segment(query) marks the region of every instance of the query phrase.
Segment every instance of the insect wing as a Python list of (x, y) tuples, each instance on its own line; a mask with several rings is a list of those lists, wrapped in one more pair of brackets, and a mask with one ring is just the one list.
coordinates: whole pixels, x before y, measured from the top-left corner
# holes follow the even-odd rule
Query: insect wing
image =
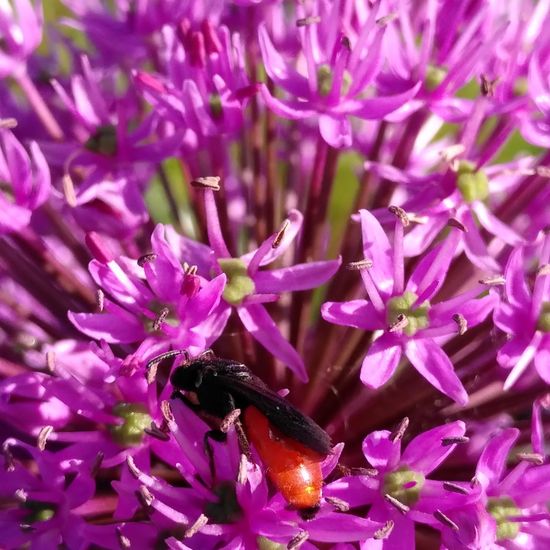
[(330, 438), (326, 432), (311, 419), (303, 414), (287, 401), (271, 390), (259, 379), (251, 374), (246, 377), (237, 377), (233, 375), (218, 373), (210, 382), (228, 389), (238, 402), (242, 400), (247, 404), (253, 405), (264, 414), (271, 424), (281, 431), (284, 435), (301, 443), (307, 447), (321, 454), (330, 454), (332, 447)]

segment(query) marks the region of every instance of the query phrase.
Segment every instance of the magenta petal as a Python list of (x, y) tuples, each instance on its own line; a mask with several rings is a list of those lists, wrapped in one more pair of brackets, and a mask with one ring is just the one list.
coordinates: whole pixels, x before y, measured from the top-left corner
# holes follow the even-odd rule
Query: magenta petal
[(383, 118), (386, 115), (396, 110), (414, 96), (421, 86), (420, 81), (414, 86), (399, 94), (378, 97), (360, 100), (352, 100), (346, 101), (333, 110), (339, 114), (350, 114), (366, 120)]
[(529, 90), (529, 94), (539, 109), (545, 114), (550, 114), (550, 94), (547, 82), (547, 72), (543, 73), (538, 56), (533, 55), (529, 64), (528, 78)]
[(399, 461), (401, 446), (401, 440), (393, 441), (390, 438), (391, 433), (386, 430), (381, 430), (370, 433), (364, 440), (362, 444), (362, 452), (369, 464), (374, 468), (385, 470), (390, 469)]
[(328, 279), (334, 275), (340, 266), (341, 260), (312, 262), (269, 271), (261, 271), (256, 273), (254, 280), (256, 292), (260, 294), (279, 293), (289, 291), (297, 291), (315, 288), (325, 283)]
[(453, 365), (448, 357), (440, 347), (432, 340), (428, 338), (424, 339), (412, 339), (407, 342), (405, 349), (405, 353), (412, 364), (427, 381), (440, 391), (461, 405), (465, 405), (468, 401), (468, 396), (462, 384), (454, 371)]
[(361, 541), (371, 538), (374, 534), (381, 526), (381, 524), (373, 521), (348, 514), (344, 514), (333, 512), (307, 522), (307, 529), (311, 539), (316, 541), (325, 542), (334, 542)]
[(137, 319), (122, 308), (109, 302), (105, 307), (107, 311), (102, 313), (76, 313), (69, 311), (68, 314), (69, 319), (77, 329), (92, 338), (105, 340), (108, 343), (131, 343), (142, 339), (146, 337), (146, 333), (142, 324)]
[(476, 470), (476, 478), (486, 490), (489, 487), (494, 486), (498, 483), (505, 469), (508, 455), (519, 435), (519, 430), (515, 428), (508, 428), (495, 436), (490, 440), (484, 449), (479, 459)]
[(279, 86), (292, 95), (298, 97), (308, 97), (310, 93), (308, 82), (306, 78), (297, 72), (287, 64), (274, 46), (263, 23), (258, 30), (258, 41), (264, 63), (265, 69), (270, 78)]
[(371, 303), (365, 300), (358, 299), (345, 302), (327, 302), (322, 305), (321, 310), (322, 317), (327, 321), (338, 325), (349, 326), (372, 331), (384, 328), (384, 321), (379, 318), (380, 316)]
[(538, 347), (538, 349), (534, 359), (535, 368), (543, 380), (548, 384), (550, 384), (550, 334), (544, 334), (542, 337)]
[(413, 470), (427, 475), (443, 462), (448, 455), (454, 450), (455, 445), (442, 446), (442, 439), (452, 437), (463, 436), (465, 432), (465, 424), (461, 421), (456, 421), (449, 424), (437, 427), (422, 433), (413, 439), (402, 454), (401, 463), (407, 465)]
[(524, 243), (524, 240), (513, 230), (507, 225), (502, 222), (492, 214), (488, 208), (481, 201), (477, 201), (472, 204), (472, 208), (475, 213), (480, 224), (492, 234), (496, 236), (506, 243), (512, 246), (518, 246)]
[(258, 304), (242, 307), (238, 307), (237, 312), (246, 329), (270, 352), (279, 359), (295, 373), (301, 381), (307, 382), (308, 378), (303, 361), (297, 352), (281, 334), (277, 326), (273, 320), (262, 305)]
[(338, 149), (351, 147), (353, 141), (350, 123), (345, 116), (337, 118), (327, 115), (319, 115), (319, 131), (324, 140), (331, 146)]
[(458, 230), (454, 230), (442, 243), (425, 255), (415, 268), (406, 286), (406, 290), (413, 292), (418, 296), (422, 295), (424, 300), (428, 300), (435, 295), (445, 280), (445, 278), (459, 241), (460, 235)]
[(521, 308), (526, 308), (530, 306), (530, 295), (524, 275), (523, 254), (523, 250), (519, 248), (512, 252), (508, 260), (505, 271), (506, 286), (505, 284), (507, 298), (511, 305), (517, 306)]
[(369, 270), (369, 274), (375, 283), (378, 290), (382, 295), (389, 296), (393, 288), (393, 270), (392, 250), (387, 235), (378, 221), (368, 210), (360, 210), (360, 214), (363, 245), (363, 251), (365, 258), (370, 260), (374, 263)]
[(281, 117), (296, 120), (312, 117), (312, 116), (316, 115), (316, 111), (306, 108), (310, 103), (289, 100), (283, 101), (271, 95), (265, 84), (262, 84), (260, 88), (261, 95), (265, 103), (269, 109)]
[(387, 382), (391, 377), (397, 367), (402, 354), (402, 348), (399, 339), (396, 335), (389, 333), (385, 333), (372, 344), (365, 357), (362, 364), (360, 376), (361, 381), (366, 385), (372, 388), (378, 388)]

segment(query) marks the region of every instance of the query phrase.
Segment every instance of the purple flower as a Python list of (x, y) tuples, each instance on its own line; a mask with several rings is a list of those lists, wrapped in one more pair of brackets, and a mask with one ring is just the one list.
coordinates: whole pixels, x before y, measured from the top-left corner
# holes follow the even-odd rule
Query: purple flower
[(48, 199), (50, 192), (50, 171), (41, 150), (35, 142), (30, 142), (30, 157), (21, 144), (14, 136), (10, 130), (1, 128), (0, 133), (1, 144), (0, 153), (0, 180), (3, 184), (0, 193), (0, 209), (2, 213), (0, 220), (0, 234), (23, 230), (30, 222), (33, 212)]
[(355, 300), (347, 302), (326, 302), (322, 308), (323, 318), (332, 323), (355, 327), (370, 331), (384, 331), (372, 343), (363, 361), (361, 372), (361, 381), (372, 388), (378, 388), (387, 382), (395, 371), (404, 353), (412, 365), (437, 389), (463, 406), (468, 400), (467, 393), (454, 371), (452, 363), (440, 346), (447, 338), (482, 321), (491, 311), (497, 298), (492, 295), (478, 297), (484, 291), (480, 285), (465, 293), (434, 305), (430, 302), (442, 285), (460, 238), (460, 230), (451, 227), (449, 236), (439, 245), (421, 259), (405, 285), (403, 259), (403, 224), (399, 218), (396, 225), (393, 250), (377, 219), (366, 210), (360, 210), (364, 260), (358, 263), (362, 280), (371, 301)]
[(3, 2), (0, 6), (0, 24), (2, 39), (2, 47), (0, 51), (0, 79), (9, 76), (19, 76), (26, 71), (26, 60), (36, 49), (40, 45), (42, 38), (43, 17), (41, 5), (35, 5), (29, 0), (15, 0), (11, 2)]
[(206, 257), (211, 261), (205, 265), (199, 265), (199, 271), (226, 274), (227, 282), (223, 292), (223, 301), (219, 307), (219, 313), (227, 318), (233, 307), (247, 331), (267, 349), (287, 366), (304, 382), (308, 379), (302, 358), (283, 336), (263, 304), (279, 300), (281, 292), (300, 291), (315, 288), (326, 282), (337, 270), (340, 265), (341, 259), (306, 263), (272, 270), (259, 270), (263, 266), (268, 265), (278, 259), (288, 248), (301, 228), (303, 216), (296, 210), (290, 212), (280, 231), (271, 235), (255, 250), (237, 258), (231, 257), (222, 233), (213, 191), (209, 189), (204, 189), (204, 197), (209, 241), (213, 252), (209, 255), (203, 254), (203, 264)]
[(94, 235), (89, 235), (88, 243), (97, 257), (89, 265), (90, 275), (108, 297), (101, 298), (100, 313), (69, 313), (69, 318), (78, 329), (92, 338), (103, 339), (109, 343), (126, 343), (142, 341), (141, 349), (144, 355), (152, 356), (173, 347), (189, 349), (191, 353), (199, 353), (209, 346), (218, 336), (226, 322), (229, 311), (217, 308), (225, 287), (226, 275), (222, 273), (209, 281), (196, 274), (196, 268), (183, 264), (179, 257), (179, 249), (172, 247), (165, 234), (173, 231), (159, 224), (151, 237), (152, 254), (147, 255), (138, 261), (122, 256), (115, 259), (103, 240)]
[(529, 366), (533, 364), (538, 374), (546, 383), (550, 383), (550, 300), (550, 238), (547, 234), (540, 243), (539, 268), (531, 291), (525, 277), (524, 264), (524, 248), (519, 248), (513, 251), (509, 258), (505, 271), (505, 300), (501, 300), (494, 312), (494, 323), (507, 334), (508, 340), (499, 351), (497, 359), (501, 366), (511, 370), (506, 379), (503, 389), (510, 389), (518, 380)]
[(440, 527), (439, 518), (448, 510), (473, 501), (475, 497), (465, 483), (456, 484), (426, 479), (428, 475), (440, 465), (454, 449), (464, 435), (466, 425), (459, 421), (428, 430), (412, 439), (405, 450), (401, 453), (401, 440), (409, 419), (405, 419), (395, 434), (385, 430), (374, 432), (364, 439), (362, 449), (364, 455), (373, 470), (361, 475), (345, 477), (328, 485), (325, 489), (325, 495), (340, 498), (352, 507), (370, 505), (368, 517), (386, 527), (377, 538), (383, 538), (382, 547), (392, 548), (399, 544), (404, 548), (414, 548), (414, 522), (424, 523), (436, 528)]
[[(166, 423), (183, 452), (179, 470), (191, 489), (174, 487), (143, 472), (129, 458), (129, 467), (139, 485), (137, 489), (148, 502), (151, 510), (162, 516), (161, 521), (188, 526), (183, 536), (191, 548), (216, 548), (222, 540), (227, 545), (253, 550), (263, 543), (288, 543), (297, 538), (323, 542), (341, 542), (362, 540), (371, 536), (381, 527), (378, 523), (352, 515), (337, 513), (328, 502), (323, 504), (318, 516), (310, 522), (300, 519), (296, 512), (288, 509), (280, 494), (270, 498), (267, 482), (259, 465), (250, 463), (240, 452), (234, 430), (229, 431), (227, 444), (212, 443), (216, 470), (213, 478), (203, 449), (196, 444), (209, 427), (179, 402), (171, 401), (171, 410)], [(336, 466), (341, 446), (337, 446), (334, 456), (329, 456), (323, 464), (323, 475), (327, 476)], [(137, 490), (134, 486), (127, 487), (117, 482), (117, 490), (121, 493), (129, 493)], [(171, 547), (180, 548), (176, 540), (172, 538), (166, 541)]]
[(274, 96), (264, 84), (261, 89), (262, 96), (268, 107), (281, 117), (296, 120), (318, 117), (319, 130), (324, 140), (334, 148), (349, 147), (352, 143), (352, 133), (349, 115), (363, 119), (380, 119), (399, 108), (414, 96), (420, 87), (420, 83), (401, 82), (391, 95), (364, 98), (368, 89), (380, 72), (383, 61), (381, 51), (382, 40), (388, 21), (383, 17), (377, 18), (379, 3), (375, 5), (354, 44), (333, 25), (338, 5), (329, 6), (321, 3), (319, 13), (309, 13), (300, 5), (297, 9), (299, 17), (297, 22), (302, 50), (302, 71), (295, 68), (285, 61), (272, 42), (265, 25), (260, 26), (258, 38), (266, 71), (270, 78), (288, 94), (288, 99), (280, 99)]
[(503, 548), (518, 548), (515, 543), (535, 548), (545, 544), (550, 533), (550, 516), (545, 504), (550, 493), (549, 472), (550, 465), (540, 465), (543, 459), (540, 455), (525, 455), (514, 468), (507, 471), (506, 462), (511, 449), (520, 434), (517, 429), (509, 428), (494, 436), (486, 446), (478, 462), (472, 486), (480, 490), (478, 502), (457, 511), (449, 516), (457, 527), (443, 537), (447, 548), (459, 548), (470, 547), (474, 540), (479, 544), (480, 535), (485, 541), (496, 539)]

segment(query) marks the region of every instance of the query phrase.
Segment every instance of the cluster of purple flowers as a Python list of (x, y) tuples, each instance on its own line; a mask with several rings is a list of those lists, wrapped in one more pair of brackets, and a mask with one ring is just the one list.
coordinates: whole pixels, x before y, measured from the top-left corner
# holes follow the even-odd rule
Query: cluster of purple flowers
[[(549, 0), (303, 0), (51, 0), (0, 0), (0, 548), (11, 548), (334, 549), (539, 549), (550, 545), (550, 464), (545, 447), (545, 418), (550, 407), (550, 8)], [(145, 368), (160, 353), (180, 349), (194, 356), (208, 350), (243, 363), (327, 430), (335, 447), (321, 465), (325, 481), (320, 511), (306, 522), (270, 484), (262, 461), (245, 457), (233, 429), (225, 442), (211, 442), (214, 472), (203, 442), (211, 424), (171, 395), (170, 373), (177, 360)]]

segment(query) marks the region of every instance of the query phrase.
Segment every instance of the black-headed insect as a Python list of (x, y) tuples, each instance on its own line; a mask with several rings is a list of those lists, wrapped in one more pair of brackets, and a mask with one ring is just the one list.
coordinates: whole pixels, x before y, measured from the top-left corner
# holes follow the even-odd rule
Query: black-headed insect
[[(332, 447), (328, 434), (311, 419), (303, 414), (291, 404), (269, 388), (242, 363), (217, 357), (211, 352), (206, 352), (193, 359), (189, 358), (174, 370), (170, 380), (176, 391), (174, 396), (183, 398), (186, 403), (200, 411), (222, 420), (221, 424), (234, 423), (240, 435), (241, 447), (247, 452), (248, 440), (252, 443), (266, 468), (267, 475), (286, 500), (299, 511), (304, 518), (311, 517), (319, 507), (322, 484), (321, 462), (331, 453)], [(150, 365), (167, 358), (187, 352), (174, 350), (152, 360)], [(206, 436), (216, 437), (213, 432), (208, 432)], [(204, 440), (208, 449), (208, 437)]]

